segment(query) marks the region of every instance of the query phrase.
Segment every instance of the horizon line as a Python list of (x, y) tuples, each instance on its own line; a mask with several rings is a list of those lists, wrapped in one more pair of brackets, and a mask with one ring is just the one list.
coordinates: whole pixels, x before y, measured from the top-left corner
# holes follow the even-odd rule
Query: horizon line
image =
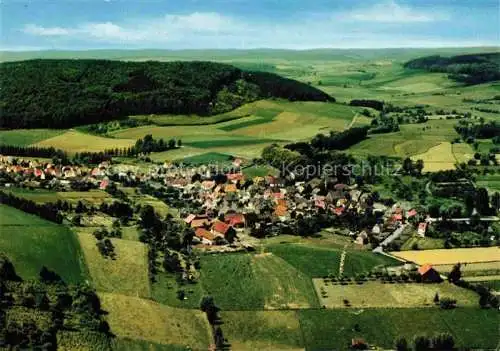
[(303, 49), (297, 48), (277, 48), (269, 47), (247, 48), (190, 48), (179, 49), (159, 48), (89, 48), (81, 49), (77, 48), (71, 49), (58, 48), (54, 49), (49, 48), (29, 49), (13, 49), (9, 48), (5, 49), (0, 48), (0, 52), (4, 53), (7, 52), (17, 53), (30, 52), (78, 52), (101, 51), (167, 51), (171, 52), (194, 51), (262, 51), (266, 50), (271, 51), (288, 51), (305, 52), (309, 51), (348, 50), (387, 50), (391, 49), (396, 50), (434, 49), (478, 49), (485, 48), (500, 49), (500, 44), (496, 45), (489, 44), (485, 45), (480, 45), (434, 46), (416, 46), (412, 47), (400, 46), (376, 47), (316, 47)]

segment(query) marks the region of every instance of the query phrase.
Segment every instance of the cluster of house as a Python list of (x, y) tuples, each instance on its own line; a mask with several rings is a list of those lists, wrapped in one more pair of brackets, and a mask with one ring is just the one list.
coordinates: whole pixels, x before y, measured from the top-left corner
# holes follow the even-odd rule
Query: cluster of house
[(34, 160), (26, 160), (22, 158), (19, 159), (14, 157), (0, 155), (0, 172), (7, 174), (15, 181), (15, 185), (9, 182), (2, 184), (6, 187), (15, 186), (25, 186), (35, 188), (43, 187), (54, 188), (56, 187), (70, 190), (72, 181), (83, 181), (104, 189), (110, 183), (106, 176), (110, 166), (110, 162), (103, 162), (95, 167), (60, 165), (55, 165), (50, 162), (41, 162)]
[[(144, 172), (122, 165), (111, 165), (107, 162), (103, 162), (95, 167), (54, 165), (49, 162), (40, 162), (0, 156), (0, 171), (11, 175), (10, 179), (16, 179), (16, 186), (41, 187), (71, 189), (73, 182), (86, 182), (96, 188), (105, 189), (112, 183), (109, 178), (141, 182), (145, 182), (154, 187), (174, 187), (178, 190), (183, 201), (201, 210), (183, 219), (196, 231), (196, 238), (202, 243), (211, 245), (224, 242), (221, 238), (231, 241), (235, 234), (247, 227), (246, 215), (251, 214), (260, 218), (251, 222), (257, 227), (271, 221), (278, 226), (293, 223), (299, 216), (306, 217), (327, 211), (336, 216), (342, 216), (348, 212), (362, 215), (368, 206), (366, 201), (368, 194), (345, 184), (337, 184), (325, 194), (320, 194), (320, 182), (317, 178), (309, 182), (296, 182), (291, 186), (286, 186), (286, 180), (270, 175), (248, 179), (240, 170), (241, 161), (235, 160), (233, 171), (226, 173), (222, 179), (215, 180), (213, 170), (207, 167), (198, 168), (196, 178), (171, 164), (156, 165)], [(366, 244), (369, 234), (383, 240), (402, 223), (418, 214), (413, 208), (406, 212), (400, 206), (387, 207), (380, 203), (370, 205), (374, 212), (379, 212), (381, 220), (372, 229), (351, 234), (357, 244)], [(425, 221), (418, 226), (418, 234), (424, 237), (427, 225)], [(13, 184), (6, 183), (7, 188)]]
[(195, 230), (195, 237), (194, 241), (207, 245), (211, 245), (221, 243), (232, 242), (236, 236), (238, 231), (242, 231), (246, 226), (245, 217), (242, 213), (229, 213), (220, 218), (210, 218), (207, 214), (201, 215), (189, 214), (183, 221)]

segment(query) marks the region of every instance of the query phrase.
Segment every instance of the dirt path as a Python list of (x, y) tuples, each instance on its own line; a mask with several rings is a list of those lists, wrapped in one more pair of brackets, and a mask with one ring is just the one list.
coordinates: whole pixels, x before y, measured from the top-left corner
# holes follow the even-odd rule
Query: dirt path
[(354, 124), (355, 123), (357, 118), (359, 115), (359, 113), (355, 113), (355, 114), (352, 120), (346, 129), (350, 129)]

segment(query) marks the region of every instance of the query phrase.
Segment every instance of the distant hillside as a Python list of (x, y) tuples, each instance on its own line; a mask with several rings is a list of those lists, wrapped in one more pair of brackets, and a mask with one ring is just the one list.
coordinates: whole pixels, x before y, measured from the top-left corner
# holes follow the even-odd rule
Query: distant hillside
[(478, 84), (493, 81), (500, 80), (500, 53), (484, 53), (480, 54), (475, 54), (461, 55), (449, 57), (443, 57), (438, 55), (419, 58), (406, 62), (404, 66), (411, 69), (423, 69), (432, 72), (439, 72), (448, 73), (451, 79), (468, 84)]
[(335, 102), (334, 98), (315, 88), (303, 83), (281, 77), (271, 73), (243, 71), (231, 65), (207, 62), (128, 62), (101, 60), (38, 60), (0, 63), (0, 70), (0, 127), (9, 128), (64, 128), (121, 118), (138, 114), (188, 114), (209, 115), (229, 111), (245, 103), (259, 99), (273, 97), (304, 101), (328, 101)]

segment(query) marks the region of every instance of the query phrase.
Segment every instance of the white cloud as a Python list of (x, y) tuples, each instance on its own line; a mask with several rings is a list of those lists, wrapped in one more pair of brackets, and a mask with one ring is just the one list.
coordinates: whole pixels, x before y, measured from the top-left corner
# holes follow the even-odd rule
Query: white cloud
[(28, 34), (39, 36), (60, 36), (69, 35), (70, 31), (67, 29), (59, 27), (44, 27), (32, 24), (29, 24), (24, 27), (23, 31)]
[(347, 14), (346, 18), (358, 21), (375, 22), (398, 23), (432, 22), (435, 21), (449, 19), (446, 15), (432, 10), (430, 11), (420, 11), (404, 5), (400, 5), (393, 0), (389, 0), (382, 3), (376, 4), (371, 7), (363, 9), (355, 10)]
[(118, 41), (125, 42), (123, 41), (132, 42), (139, 41), (148, 39), (148, 33), (142, 30), (126, 29), (118, 25), (109, 22), (103, 23), (92, 23), (83, 25), (72, 31), (77, 35), (95, 38), (95, 39), (107, 41)]
[[(469, 41), (462, 39), (455, 42), (453, 38), (439, 35), (439, 31), (433, 29), (440, 24), (430, 23), (426, 31), (414, 30), (411, 26), (397, 34), (389, 25), (389, 30), (379, 22), (429, 22), (443, 17), (438, 14), (427, 14), (390, 2), (367, 9), (345, 14), (341, 17), (350, 21), (374, 21), (378, 23), (363, 22), (356, 25), (337, 20), (327, 16), (304, 16), (298, 21), (274, 22), (254, 21), (244, 18), (226, 16), (212, 12), (196, 12), (189, 14), (167, 14), (152, 18), (117, 22), (83, 23), (65, 27), (44, 27), (33, 24), (26, 25), (23, 31), (27, 34), (40, 37), (51, 37), (50, 45), (56, 45), (60, 47), (81, 45), (83, 47), (116, 47), (126, 43), (128, 48), (174, 48), (178, 49), (223, 48), (287, 48), (294, 49), (331, 48), (415, 47), (436, 46), (484, 45), (490, 42), (474, 38)], [(37, 45), (45, 42), (39, 38)]]
[(187, 15), (166, 15), (163, 25), (167, 28), (179, 30), (197, 31), (218, 32), (227, 30), (236, 24), (231, 18), (223, 16), (217, 13), (210, 12), (204, 13), (197, 12)]
[(164, 42), (170, 39), (180, 39), (187, 36), (197, 34), (216, 35), (234, 33), (239, 29), (243, 28), (242, 24), (235, 21), (232, 18), (223, 16), (217, 13), (208, 12), (204, 13), (200, 12), (195, 12), (187, 15), (174, 15), (168, 14), (162, 17), (145, 21), (139, 21), (133, 24), (119, 24), (111, 22), (97, 23), (86, 23), (78, 25), (74, 27), (45, 27), (33, 24), (25, 25), (23, 29), (24, 33), (36, 36), (69, 36), (81, 39), (92, 39), (107, 42), (139, 42), (143, 41), (158, 42)]

